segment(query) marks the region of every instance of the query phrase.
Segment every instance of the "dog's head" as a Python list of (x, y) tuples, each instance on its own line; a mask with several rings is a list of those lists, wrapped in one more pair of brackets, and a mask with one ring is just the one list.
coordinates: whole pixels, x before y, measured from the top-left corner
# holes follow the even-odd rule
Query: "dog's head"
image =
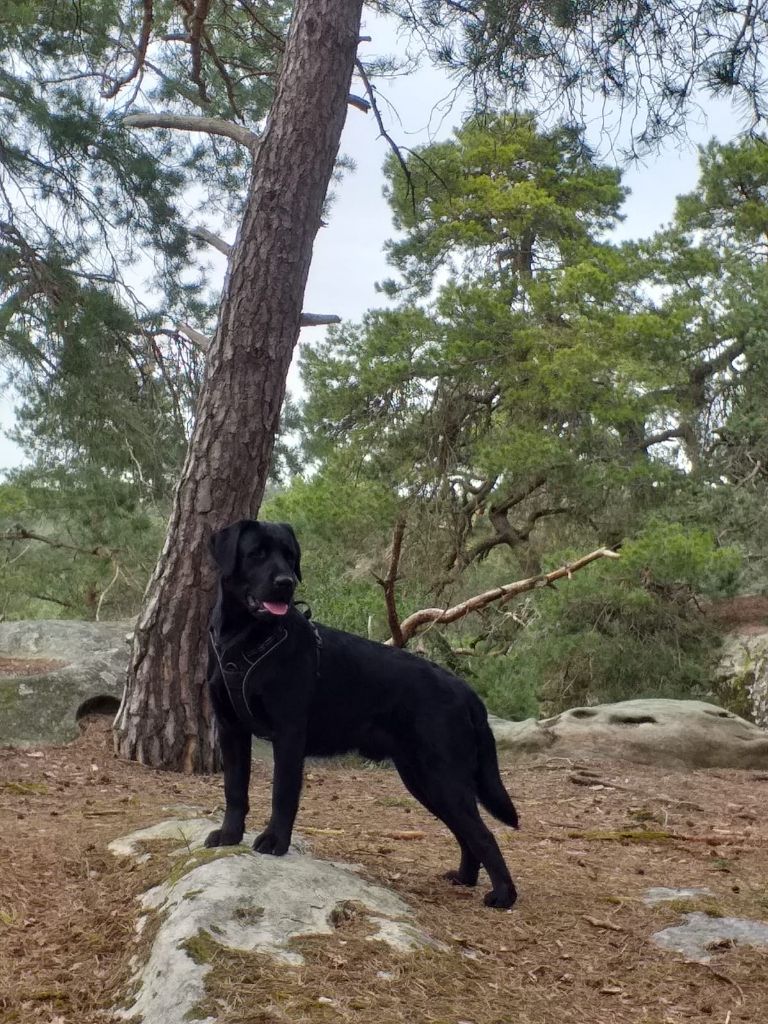
[(300, 547), (293, 530), (289, 524), (242, 520), (213, 533), (210, 543), (211, 552), (220, 572), (223, 586), (230, 592), (253, 614), (282, 616), (286, 614), (291, 604), (297, 583), (301, 581), (300, 558)]

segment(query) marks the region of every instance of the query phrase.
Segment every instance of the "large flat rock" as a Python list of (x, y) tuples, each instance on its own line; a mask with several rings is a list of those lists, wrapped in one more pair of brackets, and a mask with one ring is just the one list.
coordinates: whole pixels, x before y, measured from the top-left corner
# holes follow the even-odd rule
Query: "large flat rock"
[(200, 845), (213, 824), (209, 819), (173, 819), (113, 842), (109, 847), (116, 856), (140, 857), (143, 842), (161, 837), (180, 839), (182, 858), (167, 881), (149, 891), (140, 899), (144, 912), (156, 912), (161, 920), (145, 964), (137, 970), (136, 989), (131, 1005), (116, 1016), (141, 1019), (144, 1024), (183, 1024), (191, 1019), (215, 1023), (198, 1008), (205, 996), (205, 980), (210, 968), (207, 958), (217, 946), (269, 956), (290, 965), (302, 964), (302, 957), (290, 944), (301, 936), (333, 933), (337, 910), (354, 903), (375, 928), (370, 941), (381, 941), (401, 952), (442, 947), (416, 926), (410, 908), (395, 894), (360, 877), (352, 867), (319, 860), (292, 848), (285, 857), (258, 856), (247, 845), (201, 852)]
[(670, 767), (768, 769), (768, 732), (749, 722), (715, 705), (699, 701), (645, 699), (571, 709), (549, 719), (512, 722), (489, 716), (500, 754), (507, 760), (519, 761), (542, 755), (553, 757), (615, 759)]

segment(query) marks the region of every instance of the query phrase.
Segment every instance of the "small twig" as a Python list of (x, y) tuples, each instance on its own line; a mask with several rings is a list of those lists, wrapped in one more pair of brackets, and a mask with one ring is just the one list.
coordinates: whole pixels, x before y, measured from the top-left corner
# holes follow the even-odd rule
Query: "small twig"
[(95, 613), (95, 621), (99, 622), (100, 613), (103, 601), (116, 582), (120, 574), (120, 568), (119, 563), (115, 562), (115, 572), (112, 579), (105, 589), (102, 592), (98, 601)]
[(602, 919), (595, 918), (588, 915), (581, 915), (584, 920), (595, 928), (606, 929), (618, 932), (625, 932), (624, 928), (610, 921)]
[[(735, 987), (739, 994), (739, 1001), (737, 1005), (743, 1005), (745, 1001), (744, 991), (738, 983), (723, 972), (717, 970), (707, 963), (700, 964), (717, 978)], [(730, 1017), (732, 1011), (728, 1010), (728, 1016)]]
[(3, 569), (7, 568), (12, 565), (19, 560), (31, 549), (32, 545), (29, 544), (17, 555), (11, 559), (7, 560), (2, 567)]

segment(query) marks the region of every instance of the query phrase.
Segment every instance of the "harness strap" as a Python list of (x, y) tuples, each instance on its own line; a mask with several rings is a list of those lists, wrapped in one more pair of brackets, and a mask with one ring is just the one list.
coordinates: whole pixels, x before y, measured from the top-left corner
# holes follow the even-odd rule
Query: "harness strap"
[[(276, 633), (268, 636), (254, 651), (241, 651), (235, 660), (226, 661), (227, 655), (243, 641), (252, 628), (248, 625), (236, 635), (226, 647), (222, 647), (217, 641), (212, 627), (209, 628), (209, 636), (225, 687), (236, 715), (254, 730), (257, 720), (248, 702), (247, 691), (248, 683), (259, 664), (280, 646), (288, 638), (288, 630), (283, 627)], [(316, 675), (319, 676), (322, 644), (322, 639), (315, 623), (310, 620), (308, 612), (306, 616), (312, 632), (316, 649)], [(240, 662), (244, 662), (247, 666), (244, 671)]]

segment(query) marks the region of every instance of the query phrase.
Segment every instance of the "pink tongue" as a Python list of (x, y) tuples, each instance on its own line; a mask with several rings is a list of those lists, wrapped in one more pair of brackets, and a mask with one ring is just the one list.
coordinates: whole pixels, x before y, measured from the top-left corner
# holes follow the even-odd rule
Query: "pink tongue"
[(266, 610), (272, 614), (278, 616), (282, 616), (286, 614), (288, 610), (288, 604), (279, 602), (268, 602), (264, 601), (263, 605)]

